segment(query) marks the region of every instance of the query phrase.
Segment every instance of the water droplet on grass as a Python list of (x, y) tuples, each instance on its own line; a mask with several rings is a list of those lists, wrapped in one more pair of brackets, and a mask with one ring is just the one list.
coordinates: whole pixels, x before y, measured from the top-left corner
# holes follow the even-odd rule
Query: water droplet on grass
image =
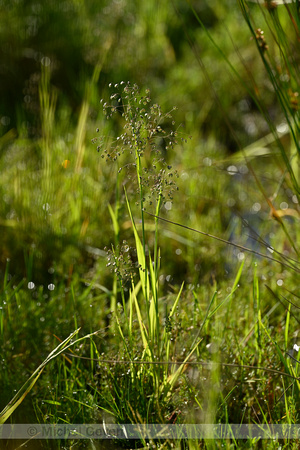
[(41, 64), (46, 67), (47, 67), (51, 64), (51, 60), (50, 58), (46, 56), (47, 57), (43, 57), (41, 60)]
[(8, 126), (10, 123), (10, 117), (6, 116), (2, 116), (0, 121), (3, 126)]
[(253, 204), (251, 209), (251, 213), (252, 211), (255, 215), (259, 210), (260, 212), (261, 206), (261, 204), (257, 202)]
[(212, 162), (211, 158), (207, 157), (206, 156), (203, 160), (204, 165), (209, 166), (213, 165), (212, 164)]
[(282, 122), (282, 123), (276, 126), (276, 129), (278, 133), (282, 134), (287, 132), (288, 130), (288, 126), (286, 122)]
[(239, 252), (237, 256), (238, 260), (240, 261), (244, 260), (245, 256), (243, 252)]
[(233, 175), (235, 175), (238, 171), (237, 167), (233, 165), (230, 165), (227, 169), (228, 174), (232, 176)]
[(289, 206), (287, 202), (281, 202), (280, 207), (283, 211), (284, 210), (288, 209), (288, 205)]

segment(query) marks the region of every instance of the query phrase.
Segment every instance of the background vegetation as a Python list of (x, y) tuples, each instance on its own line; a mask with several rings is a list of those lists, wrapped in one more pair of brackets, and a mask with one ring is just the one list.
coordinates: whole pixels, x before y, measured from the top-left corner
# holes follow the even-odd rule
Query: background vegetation
[[(293, 348), (298, 342), (299, 228), (299, 113), (298, 109), (299, 61), (299, 1), (283, 4), (266, 1), (266, 5), (234, 0), (186, 1), (64, 1), (2, 0), (0, 11), (1, 100), (0, 105), (0, 246), (1, 295), (0, 300), (1, 381), (0, 422), (27, 423), (298, 423), (299, 391), (297, 353)], [(232, 441), (114, 442), (112, 447), (236, 448), (278, 448), (279, 442)], [(39, 441), (36, 448), (72, 448), (72, 441)], [(78, 440), (77, 448), (96, 448), (103, 443)], [(297, 448), (297, 442), (286, 440), (279, 444), (284, 448)], [(3, 448), (15, 448), (21, 443), (3, 442)], [(27, 448), (35, 448), (36, 441), (26, 442)]]

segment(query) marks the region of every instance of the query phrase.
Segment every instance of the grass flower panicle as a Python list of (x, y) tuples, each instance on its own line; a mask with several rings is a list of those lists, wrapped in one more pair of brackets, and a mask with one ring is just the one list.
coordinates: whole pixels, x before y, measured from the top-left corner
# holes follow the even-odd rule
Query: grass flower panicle
[(110, 103), (101, 100), (104, 116), (108, 119), (112, 119), (117, 130), (121, 128), (123, 132), (108, 140), (102, 136), (93, 140), (97, 145), (97, 150), (107, 162), (116, 162), (123, 156), (118, 172), (126, 171), (131, 180), (134, 172), (136, 175), (135, 180), (138, 192), (143, 192), (142, 201), (152, 204), (153, 200), (166, 202), (173, 199), (173, 192), (177, 190), (176, 181), (178, 173), (168, 162), (168, 152), (173, 149), (179, 142), (179, 127), (174, 130), (175, 122), (171, 114), (176, 110), (176, 106), (169, 113), (163, 113), (161, 107), (151, 101), (150, 90), (146, 88), (144, 96), (141, 93), (139, 87), (135, 84), (121, 82), (120, 84), (110, 84), (109, 87), (117, 91), (110, 95)]

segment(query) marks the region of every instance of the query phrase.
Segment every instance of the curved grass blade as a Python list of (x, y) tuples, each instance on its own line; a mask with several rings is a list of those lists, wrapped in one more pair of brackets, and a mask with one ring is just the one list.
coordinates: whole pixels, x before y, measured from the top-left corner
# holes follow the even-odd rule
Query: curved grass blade
[(6, 406), (0, 413), (0, 424), (4, 424), (11, 415), (22, 402), (26, 396), (31, 390), (41, 374), (46, 365), (53, 359), (57, 357), (62, 354), (65, 350), (69, 348), (75, 344), (89, 337), (98, 333), (98, 331), (82, 337), (72, 342), (70, 342), (73, 338), (73, 337), (77, 335), (81, 328), (78, 328), (67, 338), (56, 347), (33, 373), (20, 389), (10, 402)]

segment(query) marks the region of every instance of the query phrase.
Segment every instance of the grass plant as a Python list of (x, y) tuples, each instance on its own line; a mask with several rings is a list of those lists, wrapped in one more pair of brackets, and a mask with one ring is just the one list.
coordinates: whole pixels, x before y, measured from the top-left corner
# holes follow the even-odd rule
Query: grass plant
[[(91, 1), (88, 6), (66, 0), (60, 10), (48, 2), (18, 6), (31, 27), (17, 33), (24, 49), (8, 58), (7, 49), (1, 47), (6, 65), (13, 68), (22, 52), (34, 68), (24, 86), (26, 108), (7, 113), (5, 95), (0, 110), (1, 135), (0, 224), (1, 229), (0, 294), (0, 423), (74, 424), (78, 423), (159, 424), (253, 424), (264, 425), (299, 423), (299, 323), (298, 319), (299, 251), (299, 63), (299, 2), (203, 2), (203, 7), (192, 1), (166, 2), (158, 8), (158, 2), (107, 2), (103, 8)], [(297, 440), (237, 440), (233, 434), (231, 440), (135, 440), (115, 440), (108, 445), (112, 448), (297, 448)], [(77, 49), (74, 55), (75, 76), (69, 57), (68, 70), (62, 72), (64, 56), (55, 40), (51, 52), (44, 41), (37, 39), (53, 13), (59, 37), (70, 36), (65, 48)], [(104, 448), (101, 440), (38, 441), (39, 448)], [(15, 4), (3, 6), (6, 12), (22, 30), (24, 24)], [(13, 33), (4, 26), (8, 44), (14, 49)], [(63, 33), (66, 10), (73, 19)], [(17, 448), (14, 441), (3, 441), (3, 448)], [(153, 87), (154, 94), (138, 86), (138, 82)], [(34, 449), (34, 440), (20, 444)]]

